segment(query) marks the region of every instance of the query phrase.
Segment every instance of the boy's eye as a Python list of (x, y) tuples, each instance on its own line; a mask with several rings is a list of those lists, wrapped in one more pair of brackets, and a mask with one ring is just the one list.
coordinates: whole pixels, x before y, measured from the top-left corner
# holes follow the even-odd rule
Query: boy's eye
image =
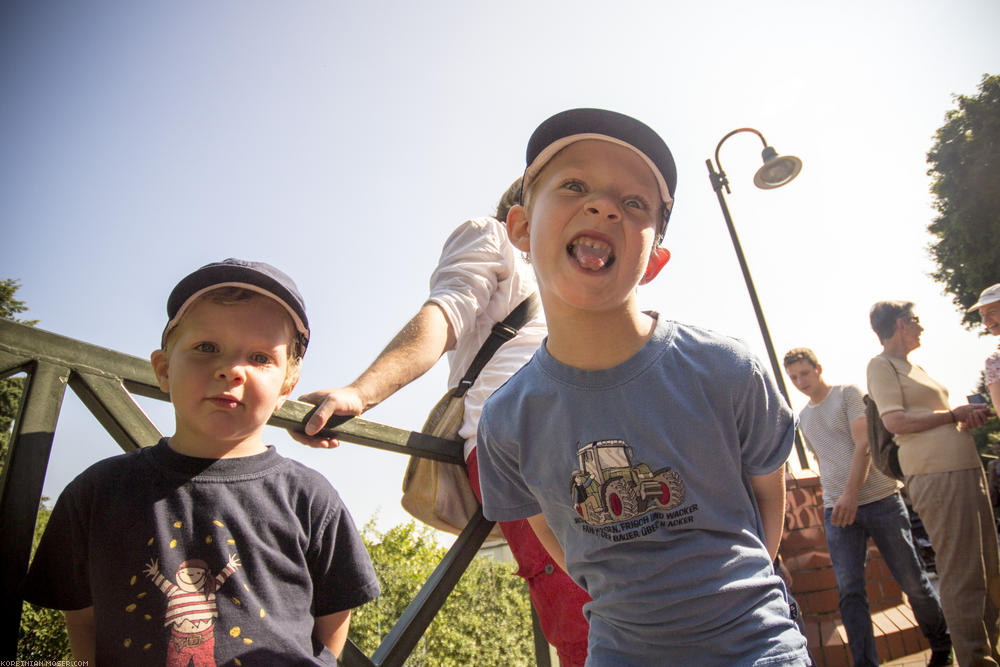
[(584, 192), (584, 186), (581, 182), (577, 181), (567, 181), (563, 187), (571, 191), (580, 193)]
[(625, 199), (625, 206), (640, 209), (646, 209), (647, 205), (644, 199), (636, 197)]
[(197, 351), (207, 353), (213, 353), (219, 350), (214, 343), (206, 342), (201, 342), (194, 346), (194, 349)]
[(256, 363), (263, 365), (270, 364), (272, 360), (270, 356), (262, 353), (257, 353), (252, 355), (251, 356), (251, 360)]

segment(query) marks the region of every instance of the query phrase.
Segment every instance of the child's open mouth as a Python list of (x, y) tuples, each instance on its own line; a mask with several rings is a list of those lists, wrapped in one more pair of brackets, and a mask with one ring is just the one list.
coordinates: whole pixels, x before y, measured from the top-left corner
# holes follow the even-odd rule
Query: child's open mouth
[(577, 262), (583, 268), (590, 271), (599, 271), (612, 265), (616, 261), (611, 245), (601, 240), (586, 236), (582, 236), (573, 240), (567, 247), (567, 251)]

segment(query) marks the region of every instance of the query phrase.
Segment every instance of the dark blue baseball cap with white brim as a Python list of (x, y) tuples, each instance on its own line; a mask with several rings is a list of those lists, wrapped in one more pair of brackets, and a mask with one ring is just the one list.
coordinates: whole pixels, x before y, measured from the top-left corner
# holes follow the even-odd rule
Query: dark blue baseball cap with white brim
[(227, 258), (201, 267), (184, 278), (174, 287), (167, 301), (168, 322), (163, 332), (161, 345), (165, 346), (168, 333), (177, 325), (186, 311), (197, 298), (210, 291), (224, 287), (239, 287), (264, 295), (278, 302), (289, 314), (297, 331), (303, 352), (306, 348), (310, 334), (303, 298), (293, 280), (286, 274), (270, 264), (233, 258)]

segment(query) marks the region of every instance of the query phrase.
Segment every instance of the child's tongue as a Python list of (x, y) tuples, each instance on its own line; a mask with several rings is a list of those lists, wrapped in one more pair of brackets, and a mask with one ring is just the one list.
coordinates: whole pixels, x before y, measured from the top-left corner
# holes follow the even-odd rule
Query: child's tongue
[(596, 271), (601, 269), (608, 265), (611, 253), (610, 247), (603, 243), (598, 243), (596, 247), (578, 241), (572, 245), (572, 254), (579, 264), (584, 268), (589, 270)]

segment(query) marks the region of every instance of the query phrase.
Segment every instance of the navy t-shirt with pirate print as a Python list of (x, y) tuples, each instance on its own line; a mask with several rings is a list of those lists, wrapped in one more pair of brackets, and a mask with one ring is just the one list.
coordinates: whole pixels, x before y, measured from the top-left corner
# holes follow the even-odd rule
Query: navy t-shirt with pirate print
[(30, 568), (24, 595), (29, 602), (51, 608), (73, 610), (94, 606), (98, 665), (188, 664), (297, 665), (336, 665), (333, 654), (312, 640), (313, 618), (354, 608), (380, 595), (379, 586), (370, 560), (353, 521), (336, 491), (320, 473), (282, 456), (272, 447), (256, 456), (215, 460), (190, 457), (175, 453), (163, 439), (157, 445), (97, 462), (72, 481), (59, 497)]
[(542, 513), (565, 551), (568, 572), (594, 599), (584, 608), (591, 625), (588, 665), (698, 664), (726, 666), (807, 664), (804, 639), (791, 619), (784, 585), (775, 574), (764, 543), (762, 521), (747, 477), (772, 473), (785, 463), (792, 445), (795, 418), (770, 375), (740, 341), (658, 317), (652, 337), (631, 359), (611, 369), (587, 371), (561, 364), (542, 346), (530, 361), (488, 400), (479, 427), (479, 463), (485, 515), (493, 520), (516, 520)]

